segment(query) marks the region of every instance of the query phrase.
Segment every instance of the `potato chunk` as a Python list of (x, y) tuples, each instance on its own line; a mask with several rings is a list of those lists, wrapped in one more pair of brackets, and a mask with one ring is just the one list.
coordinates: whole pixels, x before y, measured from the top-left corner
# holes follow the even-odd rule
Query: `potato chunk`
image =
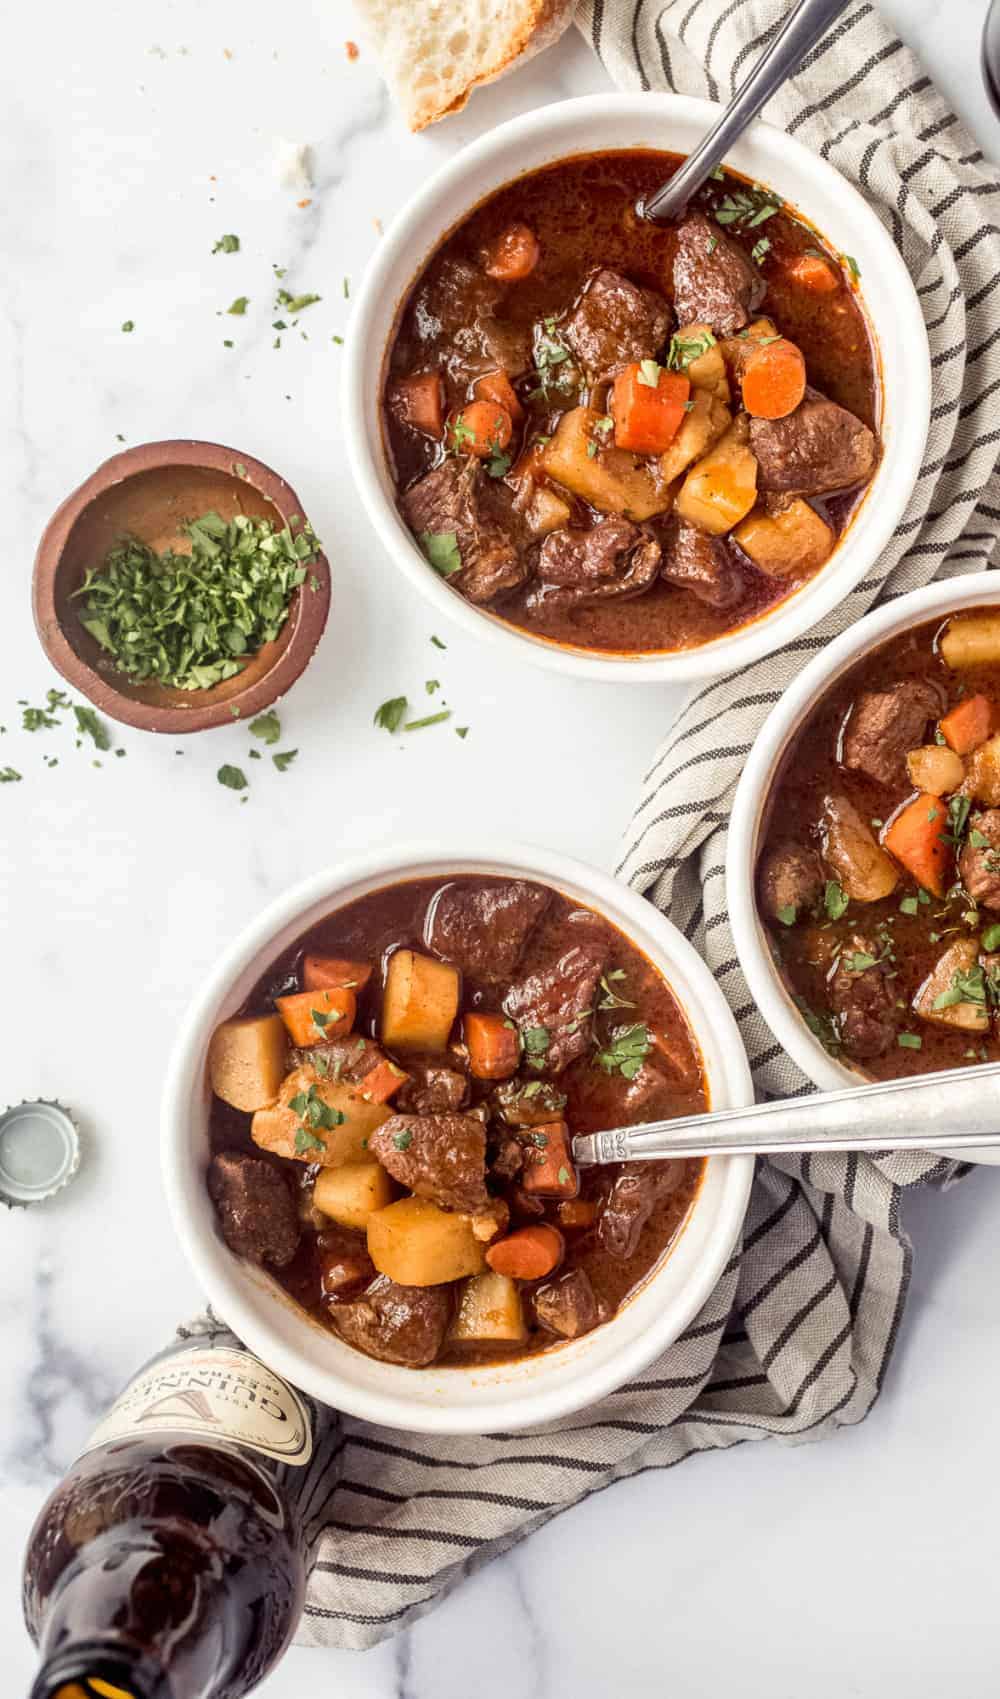
[(962, 792), (989, 807), (1000, 807), (1000, 734), (996, 734), (974, 750), (968, 758)]
[(800, 498), (795, 498), (776, 513), (753, 512), (736, 527), (733, 538), (759, 569), (773, 577), (808, 576), (822, 566), (832, 553), (836, 540), (834, 531), (809, 504)]
[(825, 798), (823, 857), (835, 873), (845, 893), (855, 901), (873, 902), (889, 895), (898, 883), (898, 871), (890, 856), (879, 845), (871, 828), (847, 797), (837, 794)]
[(568, 526), (572, 516), (570, 505), (554, 490), (543, 484), (538, 484), (534, 488), (530, 501), (524, 511), (525, 521), (533, 536), (544, 536), (555, 530)]
[(913, 1003), (914, 1011), (927, 1022), (974, 1033), (988, 1032), (990, 1025), (982, 969), (978, 961), (978, 941), (973, 938), (961, 938), (946, 949), (929, 975), (919, 989)]
[(707, 391), (725, 403), (729, 402), (731, 395), (724, 354), (707, 323), (694, 323), (677, 329), (673, 343), (684, 352), (684, 345), (704, 344), (704, 352), (684, 363), (683, 369), (694, 389)]
[(739, 523), (756, 503), (757, 461), (748, 444), (748, 421), (741, 415), (729, 427), (709, 451), (689, 471), (676, 498), (675, 509), (682, 519), (711, 534), (720, 535)]
[(446, 1049), (451, 1031), (457, 1016), (460, 992), (459, 974), (455, 967), (406, 949), (395, 952), (390, 959), (387, 971), (382, 1013), (382, 1037), (384, 1045), (390, 1050), (441, 1051)]
[(274, 1101), (278, 1093), (287, 1068), (287, 1043), (284, 1023), (276, 1013), (262, 1016), (239, 1017), (225, 1021), (214, 1032), (208, 1049), (208, 1067), (212, 1091), (223, 1101), (244, 1112), (252, 1112)]
[(950, 622), (940, 642), (940, 652), (946, 664), (954, 669), (1000, 664), (1000, 612), (993, 614), (958, 615)]
[(522, 1301), (516, 1283), (507, 1276), (488, 1271), (468, 1279), (461, 1290), (458, 1309), (448, 1334), (449, 1341), (454, 1344), (481, 1345), (496, 1343), (521, 1343), (527, 1337)]
[(965, 777), (965, 764), (961, 757), (948, 748), (937, 745), (926, 745), (910, 751), (906, 758), (908, 773), (915, 788), (925, 793), (939, 797), (947, 795), (959, 789)]
[(254, 1114), (250, 1132), (255, 1143), (279, 1156), (330, 1167), (366, 1160), (368, 1138), (392, 1113), (390, 1106), (366, 1101), (345, 1083), (320, 1076), (310, 1065), (293, 1070), (282, 1083), (277, 1103)]
[(590, 408), (578, 407), (564, 414), (544, 451), (543, 464), (547, 475), (603, 513), (616, 513), (638, 522), (670, 509), (673, 494), (667, 485), (640, 456), (613, 446), (599, 446), (605, 439), (599, 426), (595, 435), (592, 427), (605, 417)]
[(412, 1196), (403, 1198), (372, 1214), (367, 1223), (368, 1252), (377, 1270), (401, 1285), (426, 1286), (441, 1284), (481, 1272), (485, 1266), (484, 1246), (474, 1236), (470, 1217), (445, 1211), (429, 1200)]
[(323, 1215), (348, 1228), (364, 1230), (372, 1213), (387, 1206), (393, 1199), (394, 1188), (389, 1175), (378, 1161), (352, 1163), (336, 1168), (324, 1168), (316, 1180), (313, 1192), (313, 1204)]
[(679, 477), (717, 442), (731, 423), (732, 414), (723, 400), (706, 389), (693, 391), (690, 408), (686, 414), (671, 444), (660, 458), (660, 475), (668, 482)]

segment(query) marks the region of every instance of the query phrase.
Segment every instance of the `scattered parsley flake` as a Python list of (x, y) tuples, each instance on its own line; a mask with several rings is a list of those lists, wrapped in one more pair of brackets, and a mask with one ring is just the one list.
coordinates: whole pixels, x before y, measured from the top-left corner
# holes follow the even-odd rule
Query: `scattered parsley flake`
[(73, 710), (81, 736), (90, 736), (98, 750), (106, 751), (112, 747), (112, 738), (109, 730), (92, 707), (74, 705)]
[(212, 249), (213, 256), (220, 252), (228, 254), (240, 251), (240, 238), (234, 234), (225, 234), (217, 240)]
[(796, 905), (783, 905), (777, 908), (776, 913), (777, 918), (784, 926), (789, 927), (795, 924), (798, 911)]
[(635, 1078), (652, 1046), (652, 1037), (646, 1023), (636, 1023), (632, 1025), (615, 1028), (610, 1044), (595, 1054), (595, 1064), (609, 1074), (618, 1070), (625, 1079), (631, 1080)]
[(240, 792), (248, 787), (248, 780), (241, 769), (231, 764), (224, 764), (218, 769), (217, 776), (218, 782), (225, 787)]
[(135, 325), (133, 320), (130, 319), (123, 322), (121, 326), (121, 331), (126, 334), (134, 332)]
[(408, 709), (408, 699), (404, 696), (400, 696), (385, 701), (377, 708), (372, 721), (376, 726), (386, 730), (391, 733), (398, 731)]
[(235, 298), (226, 310), (228, 314), (235, 316), (241, 316), (245, 315), (250, 298), (244, 295)]
[(395, 1149), (402, 1152), (406, 1151), (412, 1143), (413, 1137), (412, 1129), (407, 1128), (394, 1135), (393, 1142)]
[(22, 774), (11, 766), (6, 766), (0, 769), (0, 783), (5, 783), (20, 782), (22, 779)]
[(406, 722), (403, 727), (404, 731), (411, 731), (428, 727), (449, 720), (452, 716), (452, 710), (444, 709), (437, 713)]
[(456, 735), (460, 738), (464, 740), (467, 736), (470, 728), (467, 725), (462, 727), (455, 727)]
[(907, 1032), (900, 1032), (897, 1037), (898, 1046), (904, 1048), (918, 1050), (922, 1048), (922, 1039), (919, 1035)]
[(281, 728), (278, 716), (272, 709), (259, 716), (249, 724), (249, 732), (269, 746), (279, 741)]
[(832, 920), (837, 920), (843, 916), (849, 904), (849, 899), (840, 885), (835, 881), (826, 881), (824, 895), (824, 905), (827, 916)]
[(462, 563), (456, 532), (433, 533), (424, 531), (418, 534), (418, 543), (430, 565), (443, 577), (450, 577), (461, 569)]
[(431, 643), (440, 650), (446, 650), (447, 645), (435, 635), (432, 634), (430, 638)]
[(277, 752), (271, 756), (274, 765), (279, 772), (284, 772), (290, 766), (297, 756), (299, 751), (296, 747), (295, 749)]

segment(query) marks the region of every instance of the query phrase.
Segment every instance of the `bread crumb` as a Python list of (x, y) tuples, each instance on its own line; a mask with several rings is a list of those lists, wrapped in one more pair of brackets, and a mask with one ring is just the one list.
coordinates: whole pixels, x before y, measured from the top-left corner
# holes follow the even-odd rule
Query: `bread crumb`
[(306, 208), (312, 204), (312, 197), (306, 197), (308, 198), (300, 199), (297, 203), (298, 208)]
[(377, 216), (373, 218), (373, 226), (377, 235), (382, 236), (384, 232), (382, 220)]
[(359, 57), (359, 49), (356, 43), (352, 39), (345, 42), (346, 55), (349, 61), (356, 61)]
[(309, 145), (280, 138), (275, 139), (274, 167), (279, 180), (284, 187), (302, 190), (313, 187), (311, 150)]

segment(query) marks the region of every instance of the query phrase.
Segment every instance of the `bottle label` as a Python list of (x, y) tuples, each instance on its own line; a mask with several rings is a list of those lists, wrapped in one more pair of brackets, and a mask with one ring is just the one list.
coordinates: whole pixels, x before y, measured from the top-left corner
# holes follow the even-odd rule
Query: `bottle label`
[(201, 1438), (215, 1443), (233, 1442), (288, 1465), (306, 1465), (314, 1447), (308, 1411), (296, 1391), (246, 1351), (206, 1345), (165, 1357), (149, 1365), (129, 1385), (90, 1438), (87, 1450), (139, 1435), (167, 1434)]

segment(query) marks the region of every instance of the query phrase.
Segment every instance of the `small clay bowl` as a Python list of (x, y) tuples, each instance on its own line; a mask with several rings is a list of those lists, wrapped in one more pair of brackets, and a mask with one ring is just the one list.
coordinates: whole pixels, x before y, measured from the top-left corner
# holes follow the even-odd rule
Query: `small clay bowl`
[(33, 610), (38, 635), (50, 660), (65, 679), (110, 718), (144, 730), (174, 735), (207, 729), (258, 713), (282, 695), (306, 668), (325, 627), (331, 596), (330, 568), (323, 553), (309, 562), (307, 581), (294, 593), (284, 625), (276, 640), (262, 647), (238, 674), (206, 690), (184, 690), (135, 681), (119, 669), (81, 624), (79, 600), (72, 599), (88, 568), (101, 564), (112, 545), (132, 535), (159, 551), (184, 543), (182, 524), (213, 509), (226, 521), (241, 513), (298, 528), (305, 515), (296, 494), (275, 472), (254, 458), (218, 444), (185, 440), (143, 444), (110, 458), (61, 505), (46, 528), (37, 551), (33, 575)]

